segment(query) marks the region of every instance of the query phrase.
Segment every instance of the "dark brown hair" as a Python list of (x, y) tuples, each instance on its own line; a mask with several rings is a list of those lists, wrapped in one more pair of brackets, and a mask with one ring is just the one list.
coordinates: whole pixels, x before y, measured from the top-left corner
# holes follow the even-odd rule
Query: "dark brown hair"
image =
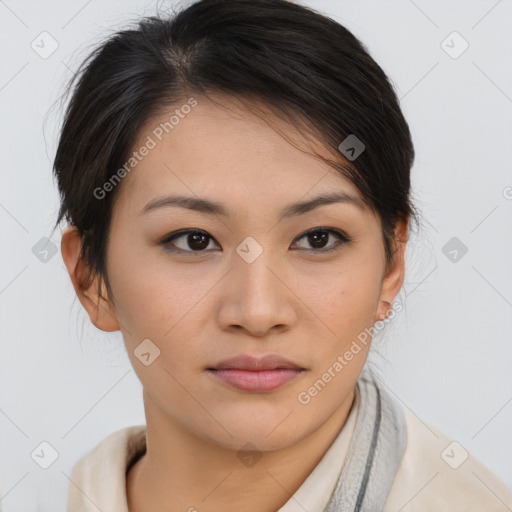
[[(77, 228), (82, 240), (82, 256), (89, 265), (90, 277), (97, 275), (111, 293), (105, 264), (112, 210), (121, 185), (100, 200), (94, 194), (129, 158), (141, 127), (152, 117), (191, 95), (226, 94), (242, 99), (255, 99), (317, 136), (334, 157), (328, 161), (359, 189), (366, 203), (380, 218), (387, 265), (392, 262), (395, 222), (418, 218), (410, 197), (410, 172), (414, 159), (414, 150), (408, 125), (402, 114), (397, 96), (385, 73), (355, 36), (340, 24), (313, 9), (285, 0), (199, 0), (170, 17), (152, 16), (139, 19), (135, 27), (114, 33), (88, 55), (66, 89), (73, 92), (66, 110), (54, 163), (54, 172), (62, 200), (55, 228), (64, 218)], [(366, 147), (356, 160), (348, 162), (338, 147), (350, 135), (355, 135)]]

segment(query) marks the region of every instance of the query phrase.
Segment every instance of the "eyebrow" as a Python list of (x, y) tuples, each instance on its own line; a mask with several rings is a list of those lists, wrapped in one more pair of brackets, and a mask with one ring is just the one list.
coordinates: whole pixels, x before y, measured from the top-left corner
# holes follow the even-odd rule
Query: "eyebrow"
[[(212, 215), (219, 215), (225, 217), (229, 217), (230, 213), (223, 204), (210, 200), (201, 198), (176, 195), (169, 196), (155, 199), (146, 204), (138, 215), (164, 207), (180, 207)], [(366, 209), (363, 202), (357, 197), (342, 192), (338, 192), (319, 196), (311, 200), (297, 203), (286, 206), (280, 213), (280, 220), (297, 215), (301, 215), (306, 213), (321, 206), (337, 203), (342, 203), (352, 205), (362, 210)]]

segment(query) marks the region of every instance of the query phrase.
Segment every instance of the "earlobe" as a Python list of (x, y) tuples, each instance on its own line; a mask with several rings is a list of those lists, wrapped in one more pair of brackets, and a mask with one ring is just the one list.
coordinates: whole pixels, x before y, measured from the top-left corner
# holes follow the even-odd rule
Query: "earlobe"
[(391, 313), (391, 305), (399, 292), (403, 284), (405, 275), (405, 252), (409, 234), (409, 221), (404, 222), (402, 221), (397, 223), (395, 230), (395, 239), (393, 243), (394, 250), (393, 257), (393, 261), (387, 273), (384, 277), (382, 283), (381, 294), (379, 300), (379, 304), (375, 320), (383, 320)]
[(86, 263), (81, 257), (81, 252), (82, 242), (78, 230), (75, 226), (68, 226), (64, 231), (62, 235), (61, 246), (61, 253), (77, 296), (84, 308), (87, 312), (91, 321), (98, 329), (109, 332), (120, 330), (119, 324), (116, 314), (107, 298), (108, 296), (102, 288), (101, 292), (101, 296), (98, 297), (99, 278), (95, 277), (87, 282), (87, 278), (89, 269)]

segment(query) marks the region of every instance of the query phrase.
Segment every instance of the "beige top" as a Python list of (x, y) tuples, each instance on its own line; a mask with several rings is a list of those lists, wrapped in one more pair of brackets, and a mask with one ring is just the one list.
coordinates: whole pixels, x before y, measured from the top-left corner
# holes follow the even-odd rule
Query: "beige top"
[[(126, 493), (126, 472), (129, 466), (145, 448), (145, 426), (131, 426), (113, 432), (80, 459), (72, 469), (67, 506), (67, 512), (128, 512)], [(356, 385), (354, 402), (344, 427), (328, 450), (309, 476), (278, 512), (323, 512), (336, 485), (355, 427), (360, 400), (359, 389)]]
[[(407, 432), (407, 446), (382, 512), (443, 512), (448, 510), (459, 512), (512, 512), (512, 492), (489, 470), (457, 443), (454, 443), (441, 432), (405, 409)], [(67, 512), (128, 512), (126, 497), (126, 471), (130, 464), (145, 449), (145, 426), (131, 426), (113, 432), (80, 459), (72, 469), (67, 508)], [(323, 512), (336, 485), (354, 431), (359, 405), (359, 391), (356, 386), (355, 401), (343, 429), (313, 471), (294, 494), (277, 512)]]

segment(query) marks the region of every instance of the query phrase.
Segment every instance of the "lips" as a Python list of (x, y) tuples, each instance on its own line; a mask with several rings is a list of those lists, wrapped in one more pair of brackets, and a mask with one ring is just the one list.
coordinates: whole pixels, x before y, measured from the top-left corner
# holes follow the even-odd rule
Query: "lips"
[(257, 371), (282, 369), (305, 370), (302, 366), (277, 354), (268, 354), (261, 357), (257, 357), (245, 354), (226, 359), (221, 361), (214, 366), (206, 369), (209, 370), (221, 370), (232, 369), (252, 371)]
[(211, 375), (217, 382), (222, 382), (230, 388), (240, 390), (246, 392), (261, 393), (274, 391), (294, 380), (307, 371), (300, 365), (279, 355), (274, 353), (259, 357), (252, 356), (247, 354), (237, 356), (227, 359), (221, 361), (214, 366), (206, 369), (206, 373)]

